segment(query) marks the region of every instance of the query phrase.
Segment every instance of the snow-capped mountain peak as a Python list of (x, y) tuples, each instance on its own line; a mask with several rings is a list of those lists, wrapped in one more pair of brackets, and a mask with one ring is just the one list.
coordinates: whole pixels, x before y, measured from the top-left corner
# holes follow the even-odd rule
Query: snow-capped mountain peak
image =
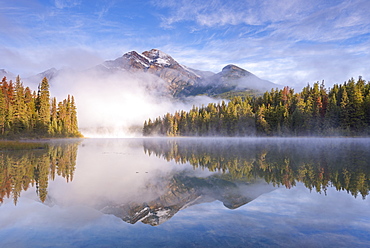
[(172, 57), (165, 53), (157, 49), (151, 49), (150, 51), (146, 51), (142, 53), (143, 56), (147, 58), (151, 62), (149, 63), (155, 64), (158, 66), (168, 67), (169, 66), (174, 65), (178, 65), (178, 64)]

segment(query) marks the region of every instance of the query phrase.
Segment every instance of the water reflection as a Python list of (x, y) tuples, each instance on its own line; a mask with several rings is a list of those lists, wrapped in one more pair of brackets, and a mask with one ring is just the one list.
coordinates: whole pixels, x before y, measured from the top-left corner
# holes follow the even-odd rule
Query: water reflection
[[(370, 147), (369, 139), (243, 139), (230, 138), (228, 139), (151, 139), (83, 141), (79, 150), (79, 142), (50, 142), (46, 149), (1, 153), (0, 169), (0, 202), (11, 196), (16, 205), (21, 192), (34, 187), (42, 203), (47, 199), (49, 180), (54, 181), (57, 176), (65, 178), (68, 183), (75, 177), (76, 163), (79, 169), (78, 180), (72, 185), (59, 185), (53, 188), (49, 201), (53, 204), (83, 204), (107, 214), (112, 214), (131, 224), (141, 222), (151, 225), (159, 225), (170, 219), (180, 211), (188, 207), (209, 202), (220, 201), (228, 209), (236, 209), (254, 200), (262, 194), (270, 192), (278, 186), (293, 187), (301, 181), (308, 189), (326, 193), (328, 187), (333, 187), (340, 191), (346, 191), (355, 197), (360, 195), (364, 198), (369, 194), (370, 158), (368, 151)], [(157, 156), (177, 165), (165, 162)], [(77, 162), (77, 151), (79, 155)]]
[[(1, 170), (1, 192), (11, 192), (3, 194), (4, 202), (0, 208), (0, 247), (7, 247), (192, 247), (368, 247), (370, 240), (370, 200), (351, 195), (368, 196), (369, 139), (232, 139), (85, 139), (79, 145), (60, 141), (51, 142), (48, 149), (14, 154), (2, 153), (3, 159), (7, 156), (15, 162), (17, 171), (8, 163), (6, 170)], [(17, 197), (17, 206), (13, 204), (12, 188), (22, 188), (21, 197)], [(40, 202), (40, 190), (43, 186), (47, 195), (45, 203)], [(23, 167), (19, 166), (22, 157), (28, 158)], [(7, 175), (12, 175), (12, 181), (6, 180)], [(37, 184), (39, 188), (39, 196), (35, 194)], [(41, 186), (48, 179), (47, 185)]]
[(307, 138), (295, 139), (286, 139), (171, 139), (163, 140), (148, 139), (144, 141), (144, 150), (146, 154), (161, 157), (168, 161), (173, 160), (177, 163), (189, 163), (195, 168), (205, 168), (211, 171), (218, 171), (224, 173), (226, 177), (235, 180), (250, 181), (261, 177), (268, 183), (278, 186), (283, 185), (288, 188), (295, 186), (298, 182), (303, 182), (305, 186), (311, 190), (314, 189), (318, 192), (326, 192), (328, 187), (333, 186), (338, 190), (344, 190), (356, 197), (360, 194), (364, 199), (369, 194), (370, 180), (370, 155), (369, 151), (370, 145), (369, 139), (311, 139)]
[(48, 143), (45, 149), (38, 149), (18, 151), (4, 151), (0, 152), (0, 203), (4, 202), (4, 198), (12, 198), (15, 205), (17, 204), (21, 192), (35, 186), (39, 199), (44, 203), (47, 197), (49, 180), (54, 180), (57, 175), (65, 178), (67, 182), (72, 180), (76, 165), (76, 160), (78, 143), (74, 142), (69, 142), (67, 143)]
[(112, 214), (118, 217), (129, 223), (134, 224), (139, 221), (154, 226), (160, 225), (174, 216), (178, 212), (190, 206), (216, 201), (217, 200), (223, 203), (224, 206), (230, 209), (235, 209), (248, 203), (264, 193), (270, 192), (274, 189), (265, 183), (258, 181), (251, 183), (246, 183), (231, 181), (221, 176), (211, 176), (204, 178), (191, 176), (184, 173), (180, 173), (168, 178), (163, 178), (163, 182), (156, 185), (150, 185), (152, 188), (163, 187), (162, 193), (154, 199), (149, 201), (132, 201), (117, 205), (109, 205), (100, 210), (105, 213)]

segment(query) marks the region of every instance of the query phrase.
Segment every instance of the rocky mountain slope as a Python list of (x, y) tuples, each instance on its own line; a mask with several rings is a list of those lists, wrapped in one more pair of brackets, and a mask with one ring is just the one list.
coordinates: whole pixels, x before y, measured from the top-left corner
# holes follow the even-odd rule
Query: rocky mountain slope
[(223, 68), (222, 71), (216, 74), (211, 72), (192, 69), (180, 64), (169, 55), (157, 49), (153, 49), (140, 54), (135, 51), (128, 52), (121, 57), (115, 60), (107, 61), (96, 67), (101, 70), (109, 72), (122, 70), (134, 73), (139, 72), (151, 73), (159, 77), (165, 81), (170, 94), (175, 97), (185, 97), (193, 95), (205, 94), (210, 96), (232, 91), (244, 91), (251, 90), (266, 91), (280, 86), (271, 82), (259, 78), (250, 72), (234, 65), (228, 65)]
[(143, 72), (153, 74), (157, 76), (166, 82), (167, 88), (171, 96), (176, 96), (186, 88), (195, 84), (196, 82), (201, 80), (201, 77), (189, 69), (181, 65), (170, 56), (157, 49), (152, 49), (152, 50), (143, 52), (142, 54), (139, 54), (135, 51), (128, 52), (121, 57), (111, 61), (107, 61), (97, 67), (99, 70), (113, 72), (122, 70), (132, 72)]
[(201, 81), (185, 89), (181, 92), (183, 96), (190, 95), (205, 94), (210, 95), (214, 95), (221, 94), (226, 92), (245, 91), (251, 90), (258, 91), (262, 92), (271, 90), (273, 88), (280, 88), (281, 86), (273, 83), (269, 81), (261, 79), (255, 75), (250, 72), (235, 65), (227, 65), (218, 73), (205, 78)]

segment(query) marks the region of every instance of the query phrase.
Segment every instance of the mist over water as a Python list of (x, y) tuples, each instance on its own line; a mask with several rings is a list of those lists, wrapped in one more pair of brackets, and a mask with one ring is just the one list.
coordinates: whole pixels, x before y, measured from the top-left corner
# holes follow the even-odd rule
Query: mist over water
[(134, 137), (141, 136), (143, 123), (150, 118), (154, 119), (159, 116), (163, 116), (167, 112), (173, 113), (177, 110), (189, 110), (193, 105), (197, 105), (207, 104), (215, 100), (204, 96), (190, 98), (185, 101), (177, 100), (168, 94), (168, 84), (158, 77), (148, 73), (136, 73), (120, 71), (113, 71), (108, 73), (97, 68), (81, 72), (67, 71), (69, 70), (62, 71), (54, 78), (50, 82), (52, 96), (57, 96), (57, 99), (63, 99), (69, 94), (74, 96), (76, 100), (79, 124), (79, 127), (85, 137)]

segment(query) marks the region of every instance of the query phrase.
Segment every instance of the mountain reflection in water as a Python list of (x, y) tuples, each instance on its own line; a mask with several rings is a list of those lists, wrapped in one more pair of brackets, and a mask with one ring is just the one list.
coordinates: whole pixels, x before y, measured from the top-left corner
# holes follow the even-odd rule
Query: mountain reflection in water
[[(262, 194), (272, 191), (273, 187), (261, 182), (257, 181), (253, 183), (248, 183), (236, 182), (225, 179), (221, 176), (211, 176), (204, 178), (198, 177), (194, 177), (184, 174), (179, 174), (163, 180), (168, 184), (162, 185), (164, 189), (159, 197), (147, 202), (131, 202), (121, 205), (111, 205), (104, 207), (101, 211), (109, 214), (113, 214), (127, 222), (133, 224), (139, 221), (155, 226), (163, 223), (173, 217), (177, 212), (190, 206), (208, 202), (212, 202), (216, 200), (223, 202), (224, 206), (230, 209), (235, 209), (253, 200)], [(160, 185), (151, 185), (152, 188), (158, 187)]]
[(319, 138), (241, 138), (201, 138), (147, 138), (143, 139), (85, 139), (75, 142), (71, 140), (50, 140), (46, 149), (11, 152), (1, 152), (0, 169), (0, 247), (317, 247), (368, 247), (370, 240), (369, 161), (370, 139), (350, 138), (323, 139)]
[[(328, 187), (334, 187), (339, 191), (346, 191), (355, 197), (361, 195), (364, 199), (369, 193), (370, 161), (370, 143), (368, 139), (300, 139), (296, 138), (276, 139), (267, 138), (253, 139), (221, 138), (185, 139), (153, 139), (149, 138), (118, 142), (99, 141), (85, 142), (78, 152), (79, 142), (50, 142), (47, 149), (11, 152), (2, 152), (0, 163), (0, 201), (12, 197), (15, 205), (21, 193), (34, 185), (39, 198), (42, 202), (48, 200), (54, 205), (64, 197), (70, 198), (107, 214), (112, 214), (131, 224), (139, 222), (156, 226), (167, 221), (180, 211), (190, 206), (220, 200), (228, 209), (236, 209), (252, 201), (262, 194), (270, 192), (277, 186), (294, 187), (299, 181), (311, 190), (326, 193)], [(58, 176), (65, 178), (67, 182), (72, 181), (76, 167), (77, 152), (81, 153), (81, 167), (81, 174), (74, 187), (65, 190), (68, 194), (62, 193), (63, 197), (47, 197), (49, 180), (53, 180)], [(152, 157), (154, 155), (179, 164), (192, 165), (193, 169), (163, 170), (163, 162), (156, 168), (146, 162), (145, 166), (154, 170), (129, 174), (139, 169), (139, 160), (143, 157)], [(130, 153), (144, 148), (144, 154)], [(132, 165), (122, 165), (128, 162)], [(114, 158), (111, 162), (108, 158)]]
[[(126, 204), (105, 206), (102, 211), (113, 214), (132, 224), (138, 221), (152, 225), (158, 225), (169, 219), (180, 210), (188, 206), (216, 200), (223, 202), (226, 207), (234, 209), (246, 204), (264, 193), (272, 191), (274, 186), (294, 187), (298, 182), (302, 182), (308, 189), (326, 193), (328, 187), (334, 186), (337, 190), (344, 190), (356, 197), (360, 194), (364, 199), (369, 194), (370, 158), (368, 141), (364, 139), (304, 139), (144, 139), (143, 144), (145, 154), (162, 157), (167, 161), (174, 161), (181, 164), (190, 163), (194, 169), (200, 168), (220, 173), (203, 178), (180, 173), (163, 180), (169, 184), (160, 186), (166, 190), (159, 197), (148, 202), (131, 202)], [(150, 185), (152, 189), (160, 185)]]

